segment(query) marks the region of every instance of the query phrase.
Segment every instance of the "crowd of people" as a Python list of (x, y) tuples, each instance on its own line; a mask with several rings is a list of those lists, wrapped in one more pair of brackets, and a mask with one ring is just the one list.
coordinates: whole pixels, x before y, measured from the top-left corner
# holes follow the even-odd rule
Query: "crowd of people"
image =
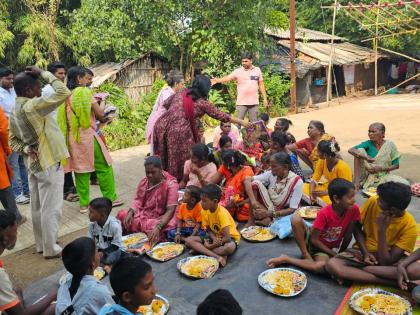
[[(36, 250), (48, 259), (61, 257), (68, 274), (57, 291), (53, 291), (35, 304), (25, 309), (19, 292), (15, 290), (4, 268), (0, 263), (0, 310), (10, 314), (134, 314), (140, 305), (150, 304), (156, 293), (151, 265), (123, 250), (122, 235), (140, 232), (147, 234), (150, 247), (167, 240), (184, 244), (193, 252), (214, 257), (223, 268), (228, 262), (228, 257), (240, 249), (240, 227), (266, 226), (281, 238), (292, 234), (302, 255), (301, 259), (283, 255), (267, 259), (268, 268), (286, 264), (297, 266), (310, 272), (329, 274), (339, 282), (352, 281), (363, 283), (392, 285), (411, 290), (412, 280), (420, 280), (419, 251), (412, 254), (417, 236), (416, 221), (406, 209), (411, 201), (411, 191), (407, 181), (391, 172), (399, 168), (400, 156), (394, 143), (385, 139), (385, 126), (379, 122), (371, 124), (367, 140), (349, 149), (349, 153), (354, 157), (354, 173), (341, 156), (338, 140), (326, 131), (323, 122), (309, 121), (307, 138), (297, 141), (289, 130), (293, 122), (284, 118), (277, 119), (273, 131), (268, 127), (269, 117), (265, 112), (258, 116), (259, 90), (262, 95), (264, 106), (268, 105), (261, 70), (252, 64), (252, 55), (247, 53), (242, 56), (242, 66), (223, 79), (211, 79), (204, 75), (196, 75), (190, 87), (186, 88), (181, 72), (170, 71), (165, 78), (168, 84), (161, 91), (148, 121), (146, 133), (151, 152), (144, 162), (145, 177), (141, 179), (130, 207), (119, 211), (115, 217), (111, 215), (112, 208), (123, 203), (117, 197), (111, 158), (98, 126), (111, 120), (107, 113), (106, 95), (95, 93), (89, 88), (93, 74), (84, 67), (70, 67), (65, 81), (65, 67), (60, 62), (50, 65), (47, 72), (33, 66), (16, 75), (6, 68), (0, 71), (0, 199), (5, 209), (0, 211), (0, 253), (15, 246), (17, 226), (25, 220), (16, 206), (24, 197), (30, 199)], [(89, 215), (88, 237), (79, 238), (62, 248), (56, 243), (64, 200), (80, 202), (80, 212)], [(208, 101), (209, 88), (231, 80), (237, 81), (239, 118), (223, 112)], [(197, 314), (235, 314), (241, 314), (241, 308), (228, 291), (216, 290), (198, 307)], [(200, 119), (205, 113), (221, 122), (210, 144), (203, 143)], [(298, 213), (298, 208), (304, 204), (322, 207), (313, 223), (307, 222)], [(94, 278), (92, 273), (99, 264), (109, 273), (112, 291)], [(89, 192), (90, 178), (95, 171), (103, 197), (91, 200)], [(354, 196), (361, 189), (376, 191), (359, 209)], [(24, 176), (28, 176), (29, 190), (25, 191)], [(348, 249), (353, 236), (356, 244)], [(249, 121), (242, 120), (249, 111)], [(20, 167), (19, 159), (26, 164)]]

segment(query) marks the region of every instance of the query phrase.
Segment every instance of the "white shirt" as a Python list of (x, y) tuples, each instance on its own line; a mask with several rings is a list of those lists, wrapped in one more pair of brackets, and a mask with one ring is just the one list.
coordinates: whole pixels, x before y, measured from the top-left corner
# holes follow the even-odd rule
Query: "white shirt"
[(10, 117), (11, 112), (14, 110), (16, 102), (16, 94), (14, 88), (12, 88), (8, 90), (1, 87), (0, 88), (0, 105), (3, 109), (7, 117)]
[(111, 245), (115, 245), (121, 248), (123, 247), (122, 242), (122, 230), (120, 221), (113, 217), (109, 216), (103, 227), (99, 226), (98, 222), (90, 222), (88, 228), (88, 234), (90, 238), (94, 239), (96, 244), (99, 249), (103, 250), (111, 246)]
[[(50, 85), (52, 84), (46, 84), (42, 89), (42, 96), (44, 97), (48, 97), (55, 93), (54, 88)], [(49, 114), (52, 116), (56, 121), (56, 119), (58, 108), (56, 109)]]

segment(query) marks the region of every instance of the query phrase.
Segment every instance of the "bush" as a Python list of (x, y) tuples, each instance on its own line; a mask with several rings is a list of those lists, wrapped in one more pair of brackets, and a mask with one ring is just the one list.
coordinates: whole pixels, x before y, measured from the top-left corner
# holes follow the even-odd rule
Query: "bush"
[[(263, 71), (264, 83), (266, 88), (267, 96), (268, 101), (272, 103), (272, 107), (270, 109), (270, 116), (273, 117), (283, 116), (287, 114), (288, 110), (287, 105), (289, 101), (289, 93), (291, 84), (289, 79), (286, 78), (280, 74), (273, 72), (271, 68), (268, 68)], [(264, 111), (263, 107), (261, 105), (259, 110)], [(262, 103), (262, 99), (260, 103)]]

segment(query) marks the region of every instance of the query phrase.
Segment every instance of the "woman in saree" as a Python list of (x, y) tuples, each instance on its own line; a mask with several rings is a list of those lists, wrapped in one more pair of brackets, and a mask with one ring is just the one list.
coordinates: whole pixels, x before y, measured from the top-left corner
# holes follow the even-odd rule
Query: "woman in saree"
[(129, 209), (119, 211), (116, 218), (122, 222), (123, 234), (128, 234), (142, 232), (147, 234), (151, 245), (166, 240), (165, 232), (176, 228), (176, 208), (178, 204), (178, 191), (179, 187), (175, 178), (168, 173), (162, 170), (162, 166), (160, 158), (156, 156), (151, 156), (146, 159), (144, 164), (146, 176), (140, 181), (133, 201)]
[(249, 212), (249, 218), (246, 227), (256, 225), (269, 226), (272, 222), (278, 218), (292, 214), (299, 206), (302, 197), (303, 189), (303, 182), (300, 177), (291, 171), (292, 162), (290, 156), (287, 152), (280, 152), (272, 155), (270, 159), (271, 170), (256, 176), (246, 178), (244, 182), (245, 189), (250, 201), (251, 209)]
[(354, 156), (354, 182), (357, 190), (362, 186), (363, 189), (368, 189), (371, 187), (377, 187), (378, 185), (388, 181), (394, 181), (408, 184), (408, 181), (401, 177), (396, 175), (390, 174), (390, 172), (399, 168), (400, 159), (400, 155), (394, 143), (389, 140), (385, 140), (385, 126), (381, 123), (377, 122), (370, 125), (368, 133), (369, 140), (363, 142), (355, 146), (347, 151)]
[(321, 121), (313, 120), (310, 121), (307, 129), (307, 133), (309, 137), (294, 143), (288, 145), (287, 148), (293, 152), (295, 152), (301, 160), (305, 163), (314, 171), (317, 163), (319, 159), (319, 153), (317, 147), (318, 143), (322, 140), (330, 140), (334, 138), (325, 132), (324, 124)]
[(156, 100), (153, 108), (146, 125), (146, 137), (147, 143), (151, 145), (151, 154), (153, 154), (153, 129), (155, 124), (158, 119), (166, 110), (166, 109), (163, 105), (166, 100), (171, 96), (184, 88), (184, 80), (183, 76), (181, 72), (176, 70), (172, 70), (166, 74), (164, 79), (168, 84), (162, 88)]
[(182, 181), (183, 175), (184, 162), (191, 158), (191, 148), (194, 143), (201, 143), (196, 125), (196, 120), (201, 118), (205, 113), (220, 121), (229, 121), (243, 125), (248, 127), (248, 123), (231, 116), (221, 111), (207, 100), (209, 91), (211, 87), (211, 81), (207, 76), (201, 75), (197, 75), (193, 82), (192, 87), (183, 90), (171, 96), (165, 101), (164, 106), (167, 110), (156, 122), (153, 132), (153, 136), (154, 154), (161, 156), (163, 169), (167, 171), (172, 175), (176, 177), (178, 181)]
[(76, 183), (76, 191), (79, 196), (80, 212), (85, 214), (88, 210), (88, 206), (90, 199), (90, 176), (92, 172), (96, 172), (101, 192), (103, 196), (109, 198), (113, 203), (114, 207), (124, 203), (117, 199), (115, 189), (115, 182), (112, 165), (112, 160), (104, 143), (98, 135), (96, 131), (96, 120), (107, 122), (104, 114), (104, 110), (94, 98), (90, 89), (86, 87), (88, 80), (87, 69), (80, 67), (73, 67), (69, 69), (67, 77), (67, 86), (72, 92), (71, 96), (67, 98), (65, 103), (59, 109), (57, 115), (57, 121), (60, 128), (64, 135), (70, 155), (67, 161), (63, 162), (65, 173), (74, 172)]
[(321, 140), (317, 145), (317, 149), (319, 153), (319, 161), (317, 162), (315, 170), (310, 182), (304, 184), (303, 197), (304, 201), (310, 204), (316, 204), (320, 206), (330, 205), (331, 201), (328, 195), (328, 186), (331, 181), (336, 178), (341, 178), (351, 182), (352, 180), (352, 172), (350, 166), (339, 157), (340, 146), (333, 140), (329, 141), (325, 140)]
[(220, 203), (223, 206), (231, 213), (232, 217), (236, 218), (239, 222), (244, 222), (248, 221), (249, 213), (249, 205), (247, 196), (245, 190), (244, 182), (246, 178), (254, 176), (254, 172), (250, 166), (245, 165), (245, 160), (241, 152), (234, 150), (226, 150), (222, 156), (223, 164), (219, 168), (216, 174), (211, 178), (210, 183), (220, 185), (225, 179), (225, 184), (223, 188), (223, 194)]

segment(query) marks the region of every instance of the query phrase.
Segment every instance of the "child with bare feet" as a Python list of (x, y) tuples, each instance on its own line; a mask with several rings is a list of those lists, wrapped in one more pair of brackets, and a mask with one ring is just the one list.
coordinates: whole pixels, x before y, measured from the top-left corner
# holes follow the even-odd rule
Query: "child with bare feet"
[(177, 227), (169, 231), (167, 236), (169, 241), (174, 241), (177, 243), (184, 242), (187, 237), (196, 235), (200, 236), (204, 236), (205, 232), (201, 228), (201, 217), (202, 207), (200, 201), (200, 195), (201, 191), (199, 187), (192, 185), (186, 187), (184, 194), (182, 202), (178, 208), (177, 219)]
[(344, 279), (360, 283), (387, 285), (397, 285), (397, 281), (402, 288), (407, 288), (403, 280), (409, 280), (420, 279), (420, 265), (415, 262), (419, 254), (415, 254), (405, 259), (405, 252), (411, 253), (415, 246), (417, 235), (417, 228), (415, 219), (406, 209), (411, 200), (411, 194), (410, 187), (404, 184), (395, 182), (386, 182), (377, 187), (378, 196), (370, 197), (361, 208), (361, 224), (357, 224), (355, 228), (358, 232), (354, 234), (359, 247), (345, 253), (353, 254), (354, 259), (350, 260), (347, 254), (344, 260), (339, 256), (330, 260), (325, 269), (341, 283)]
[(291, 222), (296, 242), (303, 256), (303, 260), (285, 255), (267, 260), (267, 266), (272, 267), (284, 264), (290, 264), (312, 272), (321, 274), (326, 272), (325, 267), (329, 259), (337, 255), (336, 248), (340, 252), (345, 250), (350, 243), (353, 229), (354, 223), (360, 220), (360, 214), (358, 206), (355, 203), (355, 186), (350, 182), (341, 178), (337, 178), (330, 182), (328, 189), (328, 193), (332, 201), (332, 205), (327, 205), (319, 211), (310, 231), (298, 213), (293, 214)]
[(220, 187), (214, 184), (210, 184), (201, 188), (201, 204), (203, 209), (202, 214), (202, 227), (206, 230), (208, 237), (191, 236), (186, 239), (186, 245), (194, 251), (202, 254), (216, 258), (221, 266), (224, 267), (227, 262), (227, 257), (235, 252), (240, 240), (240, 235), (236, 228), (235, 222), (227, 209), (220, 205), (219, 204), (222, 194)]

